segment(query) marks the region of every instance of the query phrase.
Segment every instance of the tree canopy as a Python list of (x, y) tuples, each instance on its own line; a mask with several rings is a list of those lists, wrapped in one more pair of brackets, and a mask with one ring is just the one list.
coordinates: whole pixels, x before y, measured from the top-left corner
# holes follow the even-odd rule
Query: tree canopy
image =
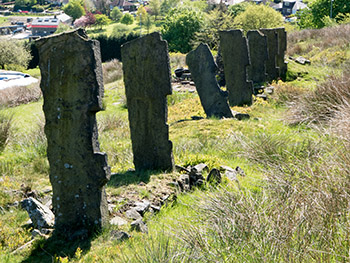
[(234, 19), (234, 24), (236, 28), (240, 28), (247, 32), (248, 30), (252, 30), (262, 28), (271, 28), (281, 26), (283, 23), (283, 18), (282, 14), (276, 11), (272, 8), (268, 6), (264, 5), (258, 5), (252, 4), (247, 7), (245, 11), (238, 14)]
[(192, 48), (192, 42), (194, 39), (196, 33), (200, 31), (202, 25), (203, 19), (201, 13), (192, 10), (186, 9), (174, 9), (168, 13), (164, 20), (165, 21), (163, 25), (161, 31), (164, 39), (168, 41), (170, 51), (185, 53), (189, 52)]
[(64, 6), (63, 10), (66, 14), (70, 16), (75, 20), (79, 18), (85, 14), (85, 11), (82, 2), (78, 0), (71, 0), (68, 4)]

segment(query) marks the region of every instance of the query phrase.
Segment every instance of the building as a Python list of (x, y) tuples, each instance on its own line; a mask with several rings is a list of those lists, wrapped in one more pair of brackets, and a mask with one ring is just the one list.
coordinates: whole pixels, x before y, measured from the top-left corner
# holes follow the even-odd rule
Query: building
[(59, 24), (59, 19), (56, 17), (51, 18), (47, 17), (41, 17), (33, 20), (31, 26), (32, 36), (41, 36), (39, 37), (50, 35), (54, 33), (57, 29)]
[(298, 11), (303, 9), (308, 7), (306, 6), (308, 5), (304, 4), (301, 0), (283, 0), (278, 6), (278, 10), (276, 8), (276, 11), (279, 11), (283, 14), (282, 15), (286, 17), (294, 14)]

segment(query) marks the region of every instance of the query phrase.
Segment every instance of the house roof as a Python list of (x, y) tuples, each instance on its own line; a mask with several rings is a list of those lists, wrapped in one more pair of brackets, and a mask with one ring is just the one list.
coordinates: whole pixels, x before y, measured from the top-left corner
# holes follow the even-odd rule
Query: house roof
[(44, 17), (42, 18), (37, 18), (32, 21), (31, 27), (34, 28), (44, 28), (42, 27), (49, 28), (57, 28), (59, 24), (59, 20), (56, 18), (50, 18)]

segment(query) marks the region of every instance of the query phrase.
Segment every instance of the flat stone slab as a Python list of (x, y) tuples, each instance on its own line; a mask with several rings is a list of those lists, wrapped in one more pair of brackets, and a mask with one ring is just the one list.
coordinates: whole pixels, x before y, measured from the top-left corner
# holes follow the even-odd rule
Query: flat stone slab
[(253, 91), (253, 87), (252, 82), (247, 80), (247, 68), (250, 64), (250, 60), (249, 55), (247, 39), (244, 36), (242, 30), (230, 30), (228, 31), (220, 31), (220, 44), (221, 52), (223, 60), (226, 84), (226, 86), (228, 93), (228, 97), (230, 106), (236, 106), (251, 105), (253, 101), (252, 99)]
[(278, 49), (278, 36), (276, 31), (273, 27), (269, 29), (259, 29), (259, 31), (263, 33), (267, 38), (268, 54), (269, 56), (267, 61), (266, 62), (266, 68), (267, 80), (270, 81), (277, 79), (279, 76), (279, 70), (278, 66), (276, 62), (277, 61)]
[(172, 94), (170, 79), (171, 78), (168, 53), (167, 42), (162, 40), (160, 34), (156, 32), (126, 43), (122, 47), (122, 55), (124, 78), (131, 137), (135, 169), (138, 170), (174, 170), (174, 164), (172, 150), (172, 143), (169, 139), (169, 129), (167, 123), (167, 95)]
[(103, 86), (101, 56), (99, 42), (89, 39), (83, 30), (78, 30), (43, 38), (36, 42), (39, 52), (41, 76), (41, 89), (44, 97), (45, 131), (48, 143), (47, 154), (50, 166), (50, 180), (53, 191), (53, 209), (55, 216), (55, 229), (64, 235), (71, 236), (73, 232), (90, 234), (108, 223), (108, 211), (106, 194), (104, 187), (110, 176), (110, 170), (107, 164), (107, 155), (100, 152), (98, 138), (96, 118), (96, 113), (102, 109), (102, 100), (104, 92)]
[(186, 57), (186, 62), (190, 70), (195, 83), (197, 91), (199, 95), (201, 103), (205, 112), (208, 117), (214, 116), (220, 118), (232, 118), (233, 116), (229, 107), (227, 100), (227, 94), (221, 90), (217, 82), (216, 77), (216, 73), (218, 69), (216, 64), (207, 44), (200, 44), (196, 49), (188, 53)]
[(257, 30), (251, 30), (247, 32), (247, 37), (248, 41), (250, 58), (251, 62), (250, 66), (248, 66), (248, 73), (249, 79), (253, 81), (254, 84), (260, 84), (266, 81), (266, 67), (265, 65), (268, 58), (267, 37)]

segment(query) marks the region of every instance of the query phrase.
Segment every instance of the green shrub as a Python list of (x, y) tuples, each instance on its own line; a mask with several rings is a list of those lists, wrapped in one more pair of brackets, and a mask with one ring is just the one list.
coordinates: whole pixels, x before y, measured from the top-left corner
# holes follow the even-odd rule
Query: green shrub
[(110, 16), (111, 14), (111, 17), (113, 20), (118, 22), (120, 20), (123, 15), (123, 14), (118, 7), (114, 7), (113, 10), (112, 9)]
[(27, 68), (29, 62), (31, 58), (30, 52), (26, 49), (23, 43), (23, 42), (11, 40), (0, 40), (0, 68), (3, 69), (16, 69), (20, 69)]
[(262, 28), (269, 28), (278, 27), (283, 25), (283, 16), (272, 8), (264, 5), (249, 5), (246, 10), (235, 17), (234, 21), (234, 25), (238, 28), (242, 28), (246, 33), (248, 30), (252, 30)]
[(134, 20), (132, 16), (133, 15), (131, 15), (127, 13), (125, 14), (124, 14), (120, 20), (120, 23), (124, 24), (129, 25), (133, 24)]

